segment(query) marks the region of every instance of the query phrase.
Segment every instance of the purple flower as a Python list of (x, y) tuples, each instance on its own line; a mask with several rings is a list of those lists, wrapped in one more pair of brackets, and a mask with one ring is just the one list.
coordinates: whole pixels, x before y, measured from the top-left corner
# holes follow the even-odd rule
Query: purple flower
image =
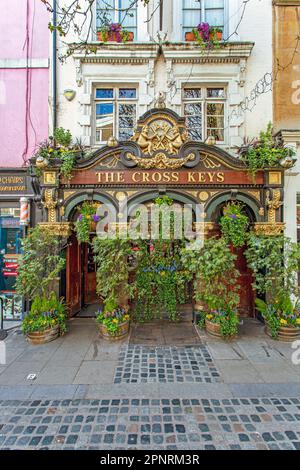
[(78, 220), (81, 221), (83, 220), (83, 215), (81, 215), (83, 214), (79, 215)]
[(200, 23), (197, 27), (197, 29), (201, 36), (204, 41), (208, 41), (209, 39), (209, 35), (210, 27), (208, 23)]
[(233, 219), (237, 219), (237, 215), (235, 214), (231, 214), (230, 213), (229, 218)]
[(122, 25), (118, 23), (111, 23), (110, 28), (111, 32), (113, 32), (117, 33), (121, 32), (122, 28)]
[(95, 223), (99, 222), (100, 218), (97, 214), (94, 214), (93, 217), (93, 219)]

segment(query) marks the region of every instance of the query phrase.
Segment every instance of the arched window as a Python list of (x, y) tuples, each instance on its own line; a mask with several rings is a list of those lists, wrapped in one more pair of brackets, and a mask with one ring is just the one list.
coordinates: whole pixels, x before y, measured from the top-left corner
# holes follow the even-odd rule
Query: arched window
[(97, 29), (105, 24), (116, 23), (120, 23), (127, 30), (134, 33), (134, 38), (137, 39), (137, 3), (131, 6), (133, 4), (132, 0), (97, 0), (96, 13), (96, 23)]
[(207, 22), (210, 26), (214, 26), (224, 28), (225, 19), (224, 18), (224, 0), (183, 0), (183, 12), (182, 16), (183, 20), (183, 33), (190, 31), (197, 26), (200, 22)]

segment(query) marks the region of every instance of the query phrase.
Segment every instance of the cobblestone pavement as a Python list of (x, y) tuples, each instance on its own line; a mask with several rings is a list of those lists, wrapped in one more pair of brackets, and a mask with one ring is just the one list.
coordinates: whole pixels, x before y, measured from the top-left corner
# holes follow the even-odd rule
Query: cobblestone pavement
[(118, 360), (118, 364), (116, 368), (114, 383), (141, 383), (158, 382), (162, 383), (171, 382), (187, 382), (208, 383), (217, 382), (220, 375), (212, 360), (212, 358), (205, 346), (170, 347), (127, 346), (121, 349)]
[(300, 450), (300, 399), (267, 398), (255, 399), (156, 399), (70, 400), (0, 401), (0, 449), (8, 449), (121, 449), (165, 449), (169, 450), (182, 449), (265, 449)]

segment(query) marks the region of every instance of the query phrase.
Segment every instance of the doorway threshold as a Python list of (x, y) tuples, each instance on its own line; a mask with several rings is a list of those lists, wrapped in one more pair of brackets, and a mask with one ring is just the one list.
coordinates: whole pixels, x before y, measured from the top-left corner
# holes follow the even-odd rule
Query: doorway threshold
[(87, 305), (82, 308), (80, 312), (78, 312), (75, 316), (75, 318), (95, 318), (98, 310), (100, 306), (97, 302), (97, 304), (93, 304)]

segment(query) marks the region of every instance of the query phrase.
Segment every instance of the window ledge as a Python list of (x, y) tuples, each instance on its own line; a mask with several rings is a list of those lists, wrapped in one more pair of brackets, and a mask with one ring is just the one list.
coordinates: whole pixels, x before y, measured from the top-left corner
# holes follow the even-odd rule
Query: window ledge
[[(199, 46), (192, 42), (166, 42), (161, 45), (162, 52), (166, 59), (172, 59), (177, 62), (198, 62), (202, 63), (217, 62), (230, 62), (237, 63), (242, 59), (246, 59), (250, 56), (255, 43), (253, 42), (233, 42), (223, 43), (220, 48), (209, 50), (201, 50)], [(87, 55), (84, 50), (81, 52), (76, 52), (73, 56), (75, 59), (90, 63), (101, 63), (113, 60), (114, 62), (131, 63), (144, 63), (149, 60), (157, 57), (160, 46), (156, 43), (152, 42), (112, 43), (104, 43), (94, 42), (90, 45), (96, 46), (96, 52)]]

